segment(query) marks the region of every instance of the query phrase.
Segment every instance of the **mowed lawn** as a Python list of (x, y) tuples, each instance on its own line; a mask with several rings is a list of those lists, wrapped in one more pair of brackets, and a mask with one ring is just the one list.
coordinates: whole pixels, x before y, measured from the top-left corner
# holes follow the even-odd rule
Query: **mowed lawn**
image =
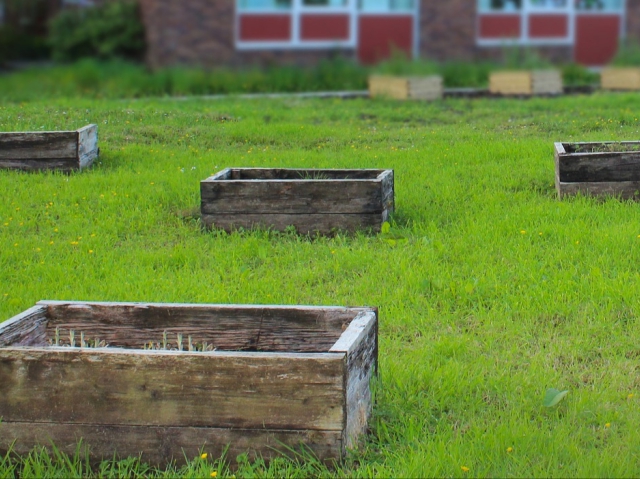
[[(74, 99), (0, 105), (0, 131), (75, 129), (91, 122), (99, 125), (101, 156), (94, 168), (70, 175), (0, 171), (0, 322), (30, 307), (40, 299), (122, 301), (378, 306), (380, 310), (380, 372), (371, 435), (335, 474), (368, 476), (639, 477), (640, 465), (640, 203), (579, 197), (558, 202), (554, 186), (553, 141), (640, 140), (640, 95), (598, 94), (591, 96), (521, 100), (446, 100), (433, 103), (356, 100), (270, 99), (94, 101)], [(288, 233), (245, 232), (231, 234), (203, 231), (199, 222), (199, 181), (226, 167), (394, 168), (396, 211), (389, 234), (310, 238)], [(541, 404), (547, 388), (570, 391), (554, 409)], [(304, 466), (288, 466), (287, 473), (305, 475)], [(257, 476), (274, 470), (246, 469)]]

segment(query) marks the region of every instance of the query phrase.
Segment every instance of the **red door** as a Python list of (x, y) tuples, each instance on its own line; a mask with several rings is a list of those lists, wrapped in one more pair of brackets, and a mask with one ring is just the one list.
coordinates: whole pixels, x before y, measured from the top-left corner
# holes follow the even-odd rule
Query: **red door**
[(576, 16), (575, 35), (574, 60), (578, 63), (589, 66), (601, 66), (610, 62), (617, 50), (621, 29), (621, 16), (617, 14), (579, 14)]
[(389, 57), (395, 49), (405, 53), (408, 58), (412, 58), (414, 38), (414, 16), (409, 13), (405, 15), (390, 15), (360, 14), (358, 20), (357, 54), (359, 61), (364, 64), (371, 64)]

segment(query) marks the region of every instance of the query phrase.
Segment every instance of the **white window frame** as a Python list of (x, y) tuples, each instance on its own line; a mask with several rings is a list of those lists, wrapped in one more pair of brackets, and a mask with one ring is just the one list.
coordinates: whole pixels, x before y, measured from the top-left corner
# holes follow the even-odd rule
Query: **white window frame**
[[(483, 47), (510, 46), (516, 45), (539, 46), (571, 46), (575, 44), (575, 28), (577, 16), (590, 15), (596, 16), (607, 15), (617, 15), (621, 17), (621, 37), (624, 30), (624, 20), (626, 16), (626, 0), (622, 0), (620, 10), (606, 10), (602, 11), (580, 10), (576, 7), (574, 0), (568, 0), (566, 7), (562, 8), (539, 8), (531, 4), (529, 0), (522, 0), (522, 6), (520, 10), (507, 12), (499, 10), (494, 11), (478, 9), (476, 31), (476, 45)], [(484, 15), (497, 16), (506, 15), (511, 16), (516, 15), (520, 16), (521, 28), (520, 36), (516, 38), (509, 38), (489, 39), (480, 37), (480, 18)], [(557, 14), (566, 15), (568, 20), (567, 36), (563, 38), (556, 37), (534, 38), (529, 38), (529, 16), (534, 15), (540, 15), (547, 14), (552, 15)]]
[[(414, 19), (414, 38), (413, 53), (415, 57), (418, 53), (419, 39), (418, 29), (419, 21), (419, 0), (414, 0), (413, 9), (409, 11), (367, 12), (358, 10), (358, 0), (347, 0), (346, 6), (307, 6), (303, 4), (303, 0), (292, 0), (291, 9), (264, 9), (248, 10), (239, 8), (239, 1), (235, 1), (235, 45), (237, 50), (271, 50), (294, 49), (298, 50), (331, 49), (336, 48), (357, 49), (358, 27), (358, 20), (361, 15), (372, 16), (403, 16), (412, 15)], [(291, 19), (291, 39), (284, 41), (248, 41), (240, 39), (240, 17), (244, 15), (274, 15), (278, 16), (289, 15)], [(310, 14), (324, 15), (339, 14), (349, 15), (349, 38), (345, 40), (302, 40), (301, 35), (301, 16)]]

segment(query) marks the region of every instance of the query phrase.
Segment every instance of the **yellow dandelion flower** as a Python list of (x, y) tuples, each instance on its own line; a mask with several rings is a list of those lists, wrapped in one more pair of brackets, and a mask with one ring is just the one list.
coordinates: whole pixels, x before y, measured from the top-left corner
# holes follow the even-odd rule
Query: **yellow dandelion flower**
[(213, 478), (217, 477), (217, 471), (213, 471), (210, 473), (210, 477)]
[(627, 399), (632, 399), (634, 396), (634, 394), (628, 394)]
[(506, 453), (509, 453), (513, 452), (513, 447), (508, 447), (506, 451), (508, 452)]
[(205, 459), (207, 459), (208, 455), (207, 453), (202, 453), (200, 457), (200, 458), (204, 460)]
[(522, 234), (526, 234), (526, 230), (521, 230), (520, 233)]
[(465, 466), (461, 466), (461, 470), (464, 472), (469, 472), (470, 470), (470, 468)]
[(94, 252), (94, 250), (89, 250), (89, 252), (88, 250), (89, 254), (93, 254)]
[(52, 245), (54, 244), (54, 241), (50, 241), (49, 244)]
[(605, 423), (604, 427), (606, 428), (610, 428), (611, 424), (612, 423)]

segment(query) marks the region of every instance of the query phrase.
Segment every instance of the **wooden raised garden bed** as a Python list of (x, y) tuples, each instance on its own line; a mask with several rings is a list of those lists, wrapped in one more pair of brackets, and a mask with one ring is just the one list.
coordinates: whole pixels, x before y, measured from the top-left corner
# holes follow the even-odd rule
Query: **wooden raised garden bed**
[(556, 187), (560, 198), (579, 193), (598, 196), (619, 196), (626, 199), (640, 197), (640, 141), (630, 141), (626, 142), (593, 142), (555, 143), (555, 167)]
[(217, 456), (229, 445), (229, 458), (246, 451), (269, 459), (287, 446), (297, 448), (302, 442), (322, 460), (338, 459), (365, 433), (372, 406), (370, 383), (377, 367), (377, 308), (179, 304), (104, 303), (41, 301), (34, 307), (0, 325), (0, 450), (26, 453), (36, 445), (50, 446), (52, 442), (63, 451), (72, 453), (78, 440), (89, 446), (92, 459), (142, 455), (142, 460), (155, 464), (195, 457), (201, 448)]
[(234, 229), (260, 227), (282, 230), (291, 225), (301, 234), (329, 234), (336, 230), (349, 231), (367, 229), (377, 232), (393, 210), (394, 202), (394, 179), (393, 170), (289, 169), (246, 168), (228, 168), (201, 182), (201, 205), (202, 221), (207, 226), (220, 228), (230, 231)]
[(534, 71), (513, 71), (495, 72), (490, 74), (489, 83), (489, 89), (491, 94), (508, 95), (555, 95), (563, 93), (563, 85), (561, 73), (555, 70), (536, 70)]
[(98, 155), (98, 142), (97, 125), (92, 124), (75, 131), (19, 132), (0, 132), (0, 168), (24, 170), (52, 170), (71, 171), (85, 168), (91, 165)]
[(640, 90), (640, 67), (628, 67), (624, 68), (620, 67), (604, 68), (601, 73), (601, 88), (608, 90)]
[(381, 97), (403, 100), (411, 99), (420, 100), (435, 100), (443, 98), (443, 81), (441, 76), (435, 75), (420, 77), (416, 76), (406, 77), (375, 75), (368, 78), (369, 90), (370, 98)]

